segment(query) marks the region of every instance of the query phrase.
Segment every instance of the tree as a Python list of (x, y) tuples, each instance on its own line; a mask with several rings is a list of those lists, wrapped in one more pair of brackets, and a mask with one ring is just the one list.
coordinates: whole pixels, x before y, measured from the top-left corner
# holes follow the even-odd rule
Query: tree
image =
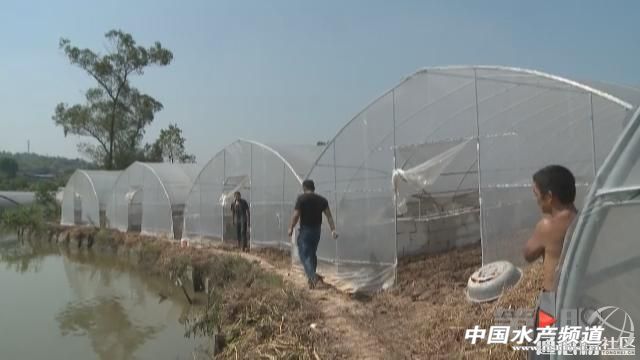
[(163, 162), (163, 158), (162, 149), (157, 141), (152, 144), (146, 144), (142, 152), (141, 161), (152, 162)]
[(68, 39), (61, 39), (59, 45), (72, 64), (84, 70), (97, 82), (97, 86), (87, 90), (85, 95), (86, 103), (69, 106), (63, 102), (56, 106), (53, 118), (55, 124), (63, 128), (65, 136), (69, 134), (93, 138), (99, 144), (83, 143), (79, 145), (79, 151), (107, 169), (125, 168), (135, 156), (146, 126), (152, 122), (156, 113), (162, 109), (162, 104), (150, 96), (140, 92), (130, 84), (130, 78), (135, 75), (143, 75), (145, 68), (152, 65), (167, 66), (173, 59), (173, 53), (157, 42), (149, 48), (138, 46), (132, 36), (119, 30), (111, 30), (105, 34), (108, 49), (106, 54), (102, 55), (89, 49), (81, 49), (72, 45)]
[(51, 221), (59, 218), (59, 207), (55, 197), (55, 195), (57, 188), (54, 184), (50, 183), (42, 183), (37, 186), (36, 190), (35, 199), (35, 204), (40, 207), (43, 219), (47, 221)]
[(7, 157), (2, 157), (4, 158), (0, 158), (0, 172), (4, 174), (4, 176), (10, 179), (14, 179), (16, 177), (19, 167), (17, 162), (15, 159)]
[(186, 153), (185, 144), (185, 139), (182, 135), (182, 131), (176, 124), (172, 124), (166, 129), (162, 129), (160, 133), (159, 137), (156, 141), (150, 148), (152, 155), (159, 150), (161, 155), (161, 160), (172, 163), (176, 162), (185, 163), (195, 163), (195, 156), (191, 154)]

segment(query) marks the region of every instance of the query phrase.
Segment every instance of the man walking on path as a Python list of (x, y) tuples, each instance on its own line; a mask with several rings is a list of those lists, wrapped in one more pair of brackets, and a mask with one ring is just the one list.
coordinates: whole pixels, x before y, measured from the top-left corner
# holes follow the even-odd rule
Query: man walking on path
[(316, 273), (317, 265), (317, 256), (316, 254), (321, 235), (322, 215), (324, 213), (331, 230), (333, 239), (337, 239), (338, 235), (336, 232), (335, 226), (327, 200), (323, 197), (315, 193), (315, 183), (311, 180), (305, 180), (302, 185), (304, 193), (297, 198), (294, 211), (288, 233), (291, 238), (295, 226), (300, 220), (300, 229), (297, 239), (298, 253), (308, 279), (309, 286), (312, 290), (316, 286), (318, 282), (322, 282), (322, 277)]
[(231, 209), (233, 218), (233, 223), (236, 228), (237, 239), (238, 243), (238, 247), (243, 251), (248, 252), (249, 249), (248, 244), (247, 228), (248, 229), (250, 225), (250, 212), (249, 205), (241, 196), (240, 192), (236, 191), (234, 194), (234, 200), (231, 205)]

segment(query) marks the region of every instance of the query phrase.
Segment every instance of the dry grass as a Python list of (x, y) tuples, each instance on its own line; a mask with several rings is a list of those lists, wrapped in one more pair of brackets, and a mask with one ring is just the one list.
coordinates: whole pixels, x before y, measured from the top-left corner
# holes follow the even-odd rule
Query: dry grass
[(259, 248), (251, 251), (253, 253), (263, 258), (273, 265), (280, 268), (288, 268), (291, 264), (291, 260), (290, 251), (288, 248), (287, 250), (274, 248)]
[(525, 353), (516, 353), (507, 346), (472, 345), (464, 338), (465, 330), (476, 325), (487, 328), (493, 324), (493, 314), (497, 307), (532, 307), (540, 285), (541, 266), (535, 265), (524, 269), (523, 278), (515, 287), (507, 291), (503, 297), (494, 303), (484, 304), (474, 304), (467, 301), (464, 291), (468, 277), (480, 266), (480, 248), (472, 247), (434, 256), (424, 256), (403, 261), (398, 270), (398, 285), (392, 290), (374, 297), (363, 303), (362, 308), (350, 315), (372, 334), (376, 335), (387, 351), (385, 358), (398, 359), (468, 358), (473, 359), (513, 359), (524, 358)]
[(321, 323), (323, 320), (317, 304), (310, 299), (299, 289), (282, 283), (280, 278), (272, 278), (256, 276), (248, 286), (243, 279), (237, 279), (234, 285), (221, 290), (224, 305), (220, 307), (221, 323), (228, 334), (227, 338), (229, 342), (225, 351), (219, 356), (223, 358), (234, 359), (237, 351), (241, 358), (304, 359), (314, 359), (316, 355), (326, 359), (334, 359), (342, 355), (333, 348), (340, 341), (331, 332), (313, 330), (310, 326), (313, 323)]
[[(302, 290), (263, 270), (256, 264), (233, 255), (221, 256), (218, 251), (190, 247), (181, 248), (176, 244), (150, 237), (100, 231), (95, 235), (97, 244), (125, 249), (142, 250), (137, 264), (148, 271), (181, 274), (189, 267), (198, 268), (212, 280), (213, 291), (207, 311), (191, 321), (195, 330), (215, 331), (217, 327), (226, 335), (227, 347), (217, 358), (327, 359), (344, 358), (346, 354), (339, 347), (341, 340), (332, 331), (310, 329), (310, 323), (319, 323), (319, 329), (326, 329), (319, 302), (311, 298)], [(361, 331), (374, 338), (381, 347), (380, 359), (429, 359), (448, 358), (481, 359), (518, 359), (526, 357), (524, 352), (516, 353), (506, 345), (472, 345), (464, 338), (465, 330), (476, 325), (487, 328), (493, 324), (493, 315), (497, 307), (508, 308), (532, 307), (541, 284), (541, 265), (535, 264), (523, 269), (523, 278), (514, 288), (510, 289), (496, 302), (485, 304), (474, 304), (467, 301), (465, 291), (467, 279), (480, 266), (481, 250), (476, 246), (432, 256), (424, 256), (403, 260), (398, 269), (398, 282), (392, 290), (367, 298), (361, 299), (344, 314), (339, 314)], [(274, 249), (253, 249), (253, 253), (262, 257), (276, 267), (287, 268), (291, 261), (288, 252)], [(225, 245), (226, 251), (235, 252), (234, 247)]]

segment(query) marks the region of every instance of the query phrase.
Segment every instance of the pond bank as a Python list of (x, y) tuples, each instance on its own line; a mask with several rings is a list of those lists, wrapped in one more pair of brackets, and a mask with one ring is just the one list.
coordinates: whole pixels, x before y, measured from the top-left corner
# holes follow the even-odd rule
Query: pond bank
[(211, 292), (210, 296), (196, 296), (195, 300), (210, 304), (194, 324), (194, 329), (214, 333), (218, 324), (227, 344), (219, 358), (233, 359), (238, 358), (357, 359), (454, 358), (502, 359), (523, 358), (524, 352), (516, 353), (507, 346), (470, 345), (464, 338), (465, 330), (477, 324), (486, 327), (492, 323), (496, 307), (510, 308), (531, 306), (539, 288), (540, 263), (525, 268), (522, 281), (498, 301), (486, 304), (470, 304), (464, 293), (467, 277), (480, 266), (479, 247), (473, 246), (444, 253), (407, 259), (398, 265), (398, 284), (389, 291), (369, 296), (350, 296), (331, 288), (314, 291), (306, 290), (303, 276), (292, 270), (289, 254), (272, 249), (262, 249), (248, 254), (214, 246), (181, 248), (177, 242), (147, 236), (100, 230), (64, 228), (51, 235), (52, 240), (72, 249), (91, 247), (94, 251), (109, 252), (128, 259), (143, 271), (151, 271), (171, 278), (182, 277), (191, 295), (198, 285)]
[(188, 300), (200, 305), (188, 322), (190, 335), (214, 336), (219, 359), (263, 358), (330, 359), (337, 358), (353, 358), (346, 354), (347, 350), (338, 346), (340, 342), (336, 334), (319, 326), (310, 327), (311, 324), (323, 324), (323, 314), (317, 301), (308, 296), (307, 292), (283, 280), (281, 276), (264, 270), (259, 264), (237, 255), (212, 248), (180, 247), (177, 242), (162, 238), (87, 227), (65, 227), (51, 225), (41, 241), (57, 244), (71, 252), (82, 251), (112, 255), (125, 260), (136, 270), (164, 277), (182, 287)]

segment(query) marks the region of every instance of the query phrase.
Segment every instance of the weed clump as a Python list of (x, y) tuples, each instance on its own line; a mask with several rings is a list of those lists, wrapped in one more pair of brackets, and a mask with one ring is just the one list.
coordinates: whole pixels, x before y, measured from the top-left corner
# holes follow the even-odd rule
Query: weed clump
[(225, 359), (248, 358), (313, 359), (317, 355), (323, 358), (336, 358), (331, 349), (336, 340), (327, 332), (311, 329), (310, 324), (322, 322), (322, 315), (315, 304), (300, 290), (284, 282), (279, 276), (266, 272), (257, 265), (238, 256), (214, 256), (209, 260), (204, 271), (209, 277), (210, 289), (207, 306), (189, 321), (190, 328), (188, 334), (210, 336), (217, 334), (224, 336), (225, 348), (215, 357)]

